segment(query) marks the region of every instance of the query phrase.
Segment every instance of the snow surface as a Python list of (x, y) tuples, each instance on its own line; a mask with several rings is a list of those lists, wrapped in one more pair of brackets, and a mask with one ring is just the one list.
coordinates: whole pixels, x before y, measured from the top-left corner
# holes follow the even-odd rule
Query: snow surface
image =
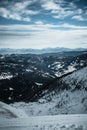
[[(71, 85), (71, 89), (67, 90), (66, 89), (58, 92), (53, 91), (49, 93), (47, 93), (41, 98), (36, 102), (28, 102), (30, 103), (20, 102), (16, 103), (16, 102), (13, 104), (9, 104), (12, 106), (19, 109), (21, 108), (27, 115), (32, 116), (36, 116), (49, 115), (66, 114), (87, 114), (87, 91), (85, 89), (87, 86), (87, 67), (86, 67), (82, 69), (78, 71), (77, 71), (70, 75), (62, 79), (65, 81), (65, 82)], [(84, 89), (83, 87), (80, 89), (73, 90), (76, 86), (73, 84), (74, 82), (79, 83), (83, 82), (82, 83), (83, 86), (84, 84)]]
[[(47, 116), (35, 116), (31, 117), (25, 116), (24, 112), (18, 109), (16, 109), (2, 102), (0, 102), (0, 130), (87, 130), (87, 114), (70, 115), (63, 115)], [(9, 119), (6, 118), (9, 116)], [(9, 114), (10, 112), (10, 116)]]
[[(64, 65), (61, 64), (61, 62), (55, 62), (50, 66), (52, 66), (51, 69), (53, 69), (58, 70), (64, 66)], [(49, 69), (49, 66), (48, 67)]]
[[(4, 103), (0, 102), (0, 130), (87, 130), (87, 92), (85, 89), (87, 86), (87, 67), (84, 68), (62, 79), (66, 82), (66, 83), (71, 85), (71, 89), (70, 90), (65, 90), (57, 92), (53, 91), (45, 95), (40, 99), (36, 102), (24, 103), (26, 102), (21, 102), (8, 105)], [(72, 91), (72, 87), (73, 89), (75, 87), (74, 82), (78, 83), (82, 83), (82, 87), (81, 89), (77, 89), (74, 91)], [(5, 119), (7, 118), (12, 118), (10, 119)]]
[(69, 65), (67, 70), (64, 70), (65, 73), (67, 73), (75, 71), (76, 69), (74, 66), (70, 65)]
[(83, 90), (84, 91), (74, 91), (76, 92), (66, 91), (66, 90), (56, 95), (52, 96), (47, 95), (40, 99), (39, 100), (38, 102), (32, 102), (28, 103), (22, 102), (11, 104), (11, 106), (12, 106), (19, 109), (21, 108), (24, 112), (25, 111), (26, 114), (30, 116), (37, 116), (50, 115), (65, 114), (83, 114), (87, 113), (87, 92)]
[(0, 130), (87, 130), (87, 115), (58, 115), (54, 116), (45, 116), (33, 117), (21, 119), (21, 118), (17, 119), (13, 119), (9, 120), (11, 119), (5, 120), (7, 119), (1, 120), (0, 121)]
[(69, 76), (65, 77), (64, 80), (66, 83), (71, 84), (72, 87), (73, 82), (77, 81), (75, 82), (78, 83), (80, 82), (80, 85), (82, 82), (82, 86), (87, 87), (87, 67), (84, 68), (80, 70), (75, 72)]
[(12, 75), (8, 72), (9, 73), (2, 73), (0, 76), (0, 80), (5, 79), (10, 79), (14, 76)]
[(27, 114), (25, 114), (23, 110), (14, 108), (15, 107), (11, 107), (11, 106), (6, 104), (2, 102), (0, 102), (0, 119), (5, 118), (15, 118), (19, 117), (20, 118), (24, 118), (28, 117)]
[(44, 85), (41, 83), (35, 82), (35, 84), (39, 86)]
[(30, 69), (26, 69), (26, 72), (32, 72), (34, 71)]

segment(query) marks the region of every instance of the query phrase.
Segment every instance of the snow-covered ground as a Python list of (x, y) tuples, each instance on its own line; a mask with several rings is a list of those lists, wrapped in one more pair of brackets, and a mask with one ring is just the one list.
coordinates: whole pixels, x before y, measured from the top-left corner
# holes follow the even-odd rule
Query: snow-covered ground
[[(32, 116), (37, 116), (50, 115), (67, 114), (87, 114), (87, 90), (84, 89), (87, 87), (87, 67), (86, 67), (82, 69), (78, 71), (77, 71), (70, 75), (65, 77), (64, 79), (63, 77), (63, 81), (70, 85), (70, 89), (67, 90), (65, 89), (58, 92), (59, 91), (53, 91), (49, 93), (47, 93), (41, 98), (36, 102), (24, 103), (26, 102), (20, 102), (12, 104), (9, 104), (12, 106), (18, 109), (22, 109), (27, 115)], [(77, 90), (78, 85), (77, 87), (76, 84), (82, 86), (78, 89)]]
[(23, 118), (15, 119), (11, 119), (5, 120), (7, 119), (1, 120), (0, 118), (0, 130), (87, 130), (87, 115), (57, 115), (55, 116), (45, 116), (33, 117), (27, 118), (21, 119)]
[(51, 95), (46, 95), (42, 98), (37, 101), (39, 102), (29, 102), (31, 103), (20, 102), (12, 104), (9, 104), (12, 106), (18, 109), (22, 109), (27, 115), (32, 116), (37, 116), (50, 115), (65, 114), (83, 114), (87, 113), (87, 92), (85, 90), (81, 90), (73, 92), (65, 90), (64, 91), (60, 93), (53, 96)]
[(12, 73), (11, 75), (9, 71), (8, 73), (2, 73), (0, 76), (0, 80), (5, 79), (11, 79), (13, 77)]
[(35, 116), (29, 117), (31, 116), (26, 116), (26, 114), (22, 111), (20, 110), (22, 109), (17, 109), (6, 104), (2, 102), (0, 102), (0, 130), (87, 130), (87, 114), (66, 115), (62, 114), (64, 115), (46, 116)]
[[(69, 90), (65, 89), (57, 92), (53, 91), (49, 93), (47, 93), (41, 98), (36, 102), (24, 103), (26, 102), (20, 102), (8, 105), (4, 103), (0, 102), (0, 130), (87, 130), (87, 89), (86, 91), (87, 85), (87, 67), (86, 67), (62, 79), (68, 84), (71, 85)], [(75, 89), (73, 88), (78, 87), (79, 83), (81, 87), (79, 89)]]
[(83, 85), (81, 86), (84, 86), (86, 89), (87, 85), (87, 67), (86, 67), (82, 69), (78, 71), (77, 71), (70, 75), (65, 77), (64, 80), (64, 81), (72, 86), (73, 89), (74, 86), (73, 87), (72, 85), (74, 81), (74, 85), (75, 85), (79, 83)]
[(14, 108), (15, 107), (11, 107), (11, 106), (6, 104), (2, 102), (0, 102), (0, 119), (3, 119), (8, 118), (6, 119), (11, 118), (11, 119), (14, 118), (27, 118), (28, 117), (26, 113), (25, 115), (25, 112), (23, 110)]

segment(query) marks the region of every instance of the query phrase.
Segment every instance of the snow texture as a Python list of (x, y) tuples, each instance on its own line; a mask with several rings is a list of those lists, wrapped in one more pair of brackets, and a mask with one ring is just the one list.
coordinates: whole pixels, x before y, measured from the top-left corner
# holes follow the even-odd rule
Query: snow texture
[[(65, 89), (65, 90), (57, 92), (53, 91), (51, 93), (47, 93), (41, 98), (36, 102), (32, 102), (28, 103), (22, 102), (11, 104), (11, 106), (12, 106), (19, 109), (21, 108), (26, 113), (30, 116), (36, 116), (49, 115), (66, 114), (87, 114), (87, 91), (85, 89), (87, 86), (87, 67), (83, 68), (83, 69), (73, 73), (73, 74), (70, 75), (62, 79), (66, 82), (66, 83), (70, 85), (71, 88), (68, 90)], [(83, 83), (79, 85), (81, 85), (81, 89), (73, 89), (75, 88), (77, 83)], [(75, 84), (73, 83), (76, 82)]]
[(11, 119), (5, 120), (0, 120), (0, 130), (87, 130), (87, 115), (57, 115), (55, 116), (40, 116), (36, 117), (24, 118), (25, 119), (19, 118), (20, 119), (15, 119), (9, 120)]
[(24, 118), (28, 117), (24, 112), (23, 110), (14, 108), (15, 107), (11, 107), (11, 106), (6, 104), (2, 102), (0, 102), (0, 119), (5, 118), (18, 118), (16, 117), (20, 118)]
[[(75, 72), (69, 76), (65, 77), (64, 80), (65, 82), (72, 85), (73, 82), (78, 83), (80, 83), (78, 82), (82, 83), (83, 86), (87, 87), (87, 67), (84, 68), (80, 70)], [(77, 82), (75, 82), (75, 81), (76, 81)]]

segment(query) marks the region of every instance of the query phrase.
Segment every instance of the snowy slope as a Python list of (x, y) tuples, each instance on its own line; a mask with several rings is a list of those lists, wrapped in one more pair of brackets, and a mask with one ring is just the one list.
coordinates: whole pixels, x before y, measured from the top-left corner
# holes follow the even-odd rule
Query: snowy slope
[(13, 119), (9, 120), (11, 119), (5, 120), (7, 119), (1, 120), (0, 121), (0, 130), (87, 130), (87, 115), (57, 115), (55, 116), (40, 116), (23, 119)]
[(11, 104), (13, 106), (17, 108), (20, 108), (26, 112), (29, 116), (48, 115), (65, 114), (86, 114), (87, 112), (87, 72), (87, 67), (84, 68), (62, 79), (69, 87), (69, 89), (66, 89), (66, 88), (60, 91), (58, 91), (56, 90), (48, 93), (48, 92), (41, 98), (36, 102), (32, 102), (28, 103), (22, 102)]
[(83, 89), (83, 91), (77, 91), (73, 93), (69, 91), (65, 91), (60, 93), (57, 95), (50, 97), (50, 101), (46, 100), (44, 96), (44, 98), (39, 100), (38, 102), (28, 103), (21, 102), (19, 103), (15, 103), (11, 105), (15, 106), (13, 107), (20, 108), (26, 112), (24, 113), (26, 113), (30, 116), (34, 115), (32, 116), (50, 115), (65, 114), (83, 114), (87, 113), (87, 91), (86, 93)]
[[(68, 85), (70, 87), (67, 90), (65, 85), (65, 89), (61, 89), (60, 91), (57, 91), (57, 89), (50, 92), (48, 92), (36, 102), (24, 103), (26, 102), (20, 102), (8, 105), (4, 103), (0, 102), (0, 130), (24, 130), (87, 130), (87, 72), (87, 67), (84, 68), (70, 75), (63, 78), (62, 81)], [(5, 118), (12, 118), (7, 120)], [(52, 116), (47, 116), (50, 115)]]
[(65, 79), (64, 77), (64, 81), (72, 87), (72, 88), (76, 86), (77, 85), (81, 85), (81, 88), (87, 88), (87, 67), (84, 68), (80, 70), (75, 72), (69, 76), (68, 75)]
[(20, 118), (29, 117), (22, 111), (24, 110), (13, 108), (15, 107), (11, 107), (11, 106), (6, 104), (2, 102), (0, 102), (0, 119), (5, 118), (18, 118), (16, 117)]

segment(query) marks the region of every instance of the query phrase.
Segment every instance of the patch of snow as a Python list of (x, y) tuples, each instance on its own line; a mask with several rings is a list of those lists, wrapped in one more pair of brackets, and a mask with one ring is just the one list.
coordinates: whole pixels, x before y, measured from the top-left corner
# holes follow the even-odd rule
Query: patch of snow
[(14, 90), (14, 89), (10, 87), (9, 89), (10, 91)]
[(34, 70), (37, 70), (36, 66), (35, 68), (34, 66)]
[(56, 78), (52, 75), (51, 75), (47, 72), (41, 75), (44, 77), (49, 77), (47, 76), (54, 78)]
[(7, 98), (10, 100), (13, 98), (9, 97)]
[(62, 75), (61, 72), (56, 72), (55, 75), (56, 77), (60, 77)]
[(0, 58), (0, 59), (4, 59), (5, 57), (3, 54)]
[(30, 69), (26, 69), (26, 72), (32, 72), (34, 71)]
[(52, 67), (50, 66), (52, 65), (48, 65), (48, 68)]
[(51, 65), (55, 65), (60, 64), (60, 62), (55, 62)]
[(59, 62), (55, 62), (51, 65), (54, 66), (50, 69), (54, 69), (57, 70), (61, 69), (64, 65)]
[(12, 75), (8, 72), (9, 73), (2, 73), (0, 76), (0, 80), (5, 79), (10, 79), (14, 76)]
[(65, 72), (66, 73), (67, 73), (75, 71), (77, 69), (73, 66), (68, 66), (68, 69), (63, 71)]
[(35, 82), (35, 84), (39, 86), (43, 85), (44, 84)]

